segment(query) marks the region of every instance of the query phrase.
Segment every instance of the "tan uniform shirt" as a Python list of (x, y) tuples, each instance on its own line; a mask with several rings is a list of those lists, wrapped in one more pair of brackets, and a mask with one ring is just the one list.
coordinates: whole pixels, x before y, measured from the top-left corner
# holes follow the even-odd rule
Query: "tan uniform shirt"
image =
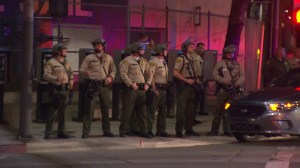
[(150, 73), (152, 80), (154, 80), (155, 83), (162, 84), (167, 84), (168, 76), (168, 68), (166, 63), (164, 59), (160, 59), (159, 57), (154, 57), (149, 61), (150, 69)]
[(131, 56), (126, 57), (125, 59), (120, 62), (119, 67), (120, 72), (120, 76), (124, 83), (129, 87), (133, 84), (133, 82), (137, 83), (138, 84), (143, 83), (147, 83), (150, 87), (151, 83), (151, 78), (149, 72), (149, 65), (146, 59), (142, 58), (139, 58), (139, 64), (137, 60), (138, 57), (135, 57), (131, 55)]
[[(235, 61), (228, 61), (227, 64), (227, 66), (225, 60), (222, 60), (215, 65), (213, 72), (213, 76), (216, 81), (222, 84), (224, 84), (224, 81), (227, 80), (231, 80), (235, 86), (243, 86), (245, 80), (245, 76), (244, 71), (241, 67), (239, 63)], [(232, 69), (231, 72), (232, 75), (230, 75), (230, 70), (228, 69)], [(233, 76), (233, 80), (232, 78)]]
[[(53, 84), (59, 85), (68, 83), (70, 81), (68, 80), (73, 80), (73, 71), (66, 58), (64, 63), (60, 63), (57, 59), (53, 58), (49, 59), (51, 60), (48, 60), (44, 67), (44, 73), (43, 78), (47, 81)], [(63, 82), (61, 83), (60, 83), (57, 81), (58, 77), (63, 78)]]
[(198, 79), (202, 79), (203, 77), (203, 71), (202, 73), (203, 69), (203, 60), (199, 55), (195, 54), (194, 56), (193, 54), (192, 60), (194, 69), (196, 76)]
[[(187, 57), (178, 56), (175, 62), (174, 69), (175, 70), (177, 70), (183, 77), (188, 78), (190, 79), (195, 77), (193, 70), (191, 67), (191, 66), (188, 59), (187, 58)], [(192, 60), (192, 57), (191, 58)]]
[(94, 53), (85, 57), (80, 67), (80, 73), (84, 75), (86, 75), (86, 71), (89, 71), (89, 79), (94, 80), (100, 81), (104, 80), (109, 76), (111, 76), (113, 78), (115, 77), (116, 71), (116, 67), (111, 56), (107, 54), (104, 54), (100, 56), (96, 56), (98, 55)]

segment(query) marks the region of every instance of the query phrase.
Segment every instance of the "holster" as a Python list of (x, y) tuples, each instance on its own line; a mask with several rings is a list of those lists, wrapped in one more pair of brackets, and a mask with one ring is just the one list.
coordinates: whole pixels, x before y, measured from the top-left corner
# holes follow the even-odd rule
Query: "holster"
[(86, 85), (85, 96), (87, 98), (92, 98), (94, 96), (99, 94), (100, 92), (99, 86), (100, 88), (102, 83), (101, 81), (89, 80), (85, 80), (85, 87)]
[(226, 85), (228, 86), (224, 85), (223, 84), (222, 88), (225, 92), (229, 92), (231, 94), (235, 96), (240, 95), (244, 93), (244, 89), (240, 86), (236, 86), (238, 87), (231, 85)]

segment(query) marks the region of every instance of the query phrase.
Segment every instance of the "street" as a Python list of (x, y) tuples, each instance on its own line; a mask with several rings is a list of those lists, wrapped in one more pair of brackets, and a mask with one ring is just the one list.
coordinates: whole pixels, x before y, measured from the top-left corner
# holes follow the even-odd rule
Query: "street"
[[(298, 137), (276, 137), (278, 138), (264, 139), (258, 142), (243, 143), (239, 143), (233, 138), (229, 138), (221, 144), (211, 144), (209, 143), (201, 145), (189, 147), (155, 148), (143, 148), (143, 146), (134, 149), (106, 148), (96, 147), (93, 149), (55, 150), (51, 152), (46, 151), (15, 155), (13, 154), (7, 155), (4, 154), (0, 156), (0, 163), (1, 167), (93, 167), (130, 168), (135, 167), (142, 168), (165, 167), (180, 168), (184, 167), (211, 168), (261, 168), (298, 168), (300, 165), (300, 142)], [(217, 139), (218, 137), (213, 137)]]

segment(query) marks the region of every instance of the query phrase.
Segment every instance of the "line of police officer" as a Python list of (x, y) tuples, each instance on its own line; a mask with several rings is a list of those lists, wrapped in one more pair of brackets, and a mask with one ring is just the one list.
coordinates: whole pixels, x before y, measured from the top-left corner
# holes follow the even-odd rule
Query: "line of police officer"
[[(154, 49), (156, 55), (148, 62), (143, 56), (145, 52), (145, 44), (137, 42), (129, 45), (128, 49), (131, 55), (128, 56), (120, 62), (119, 67), (120, 75), (123, 82), (122, 108), (123, 108), (120, 118), (120, 125), (119, 129), (120, 137), (138, 135), (142, 137), (149, 138), (153, 137), (153, 127), (155, 112), (158, 112), (156, 131), (156, 136), (166, 137), (170, 136), (166, 131), (167, 101), (168, 75), (168, 67), (165, 58), (168, 53), (166, 44), (157, 44)], [(86, 138), (89, 136), (95, 103), (98, 96), (100, 105), (102, 117), (102, 126), (103, 136), (110, 137), (115, 136), (111, 132), (110, 128), (109, 113), (110, 88), (116, 73), (116, 67), (111, 56), (105, 53), (106, 42), (101, 38), (96, 38), (92, 43), (95, 52), (85, 57), (80, 67), (80, 75), (85, 76), (85, 91), (82, 138)], [(189, 39), (182, 43), (181, 47), (183, 54), (177, 57), (173, 71), (174, 82), (176, 86), (177, 95), (176, 127), (175, 125), (176, 137), (183, 137), (182, 131), (185, 130), (185, 136), (200, 136), (199, 132), (194, 132), (193, 127), (195, 112), (195, 94), (200, 93), (203, 89), (203, 80), (202, 71), (203, 61), (201, 57), (195, 54), (193, 49), (194, 45)], [(44, 70), (44, 79), (49, 82), (49, 95), (51, 99), (47, 120), (45, 132), (45, 139), (50, 139), (53, 123), (57, 116), (58, 122), (58, 138), (69, 138), (64, 129), (64, 113), (67, 100), (67, 92), (71, 90), (73, 86), (73, 72), (66, 58), (66, 47), (60, 44), (56, 44), (53, 48), (54, 58), (50, 59), (45, 65)], [(216, 80), (223, 85), (242, 86), (243, 82), (243, 72), (238, 63), (228, 56), (228, 60), (227, 66), (222, 66), (221, 74), (216, 75)], [(218, 130), (218, 124), (222, 109), (217, 110), (213, 124), (211, 136), (215, 134)], [(219, 101), (217, 107), (223, 106), (224, 101)], [(230, 98), (230, 96), (224, 95), (222, 100)], [(225, 50), (225, 53), (234, 53), (235, 51), (229, 51)], [(220, 68), (220, 63), (215, 66)]]

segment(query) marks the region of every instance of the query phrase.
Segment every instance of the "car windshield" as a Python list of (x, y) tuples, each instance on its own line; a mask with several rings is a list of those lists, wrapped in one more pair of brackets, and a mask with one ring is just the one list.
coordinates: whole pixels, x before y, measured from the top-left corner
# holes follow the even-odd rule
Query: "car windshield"
[(299, 87), (300, 85), (300, 69), (296, 69), (296, 70), (289, 71), (289, 72), (283, 75), (272, 82), (266, 87)]

